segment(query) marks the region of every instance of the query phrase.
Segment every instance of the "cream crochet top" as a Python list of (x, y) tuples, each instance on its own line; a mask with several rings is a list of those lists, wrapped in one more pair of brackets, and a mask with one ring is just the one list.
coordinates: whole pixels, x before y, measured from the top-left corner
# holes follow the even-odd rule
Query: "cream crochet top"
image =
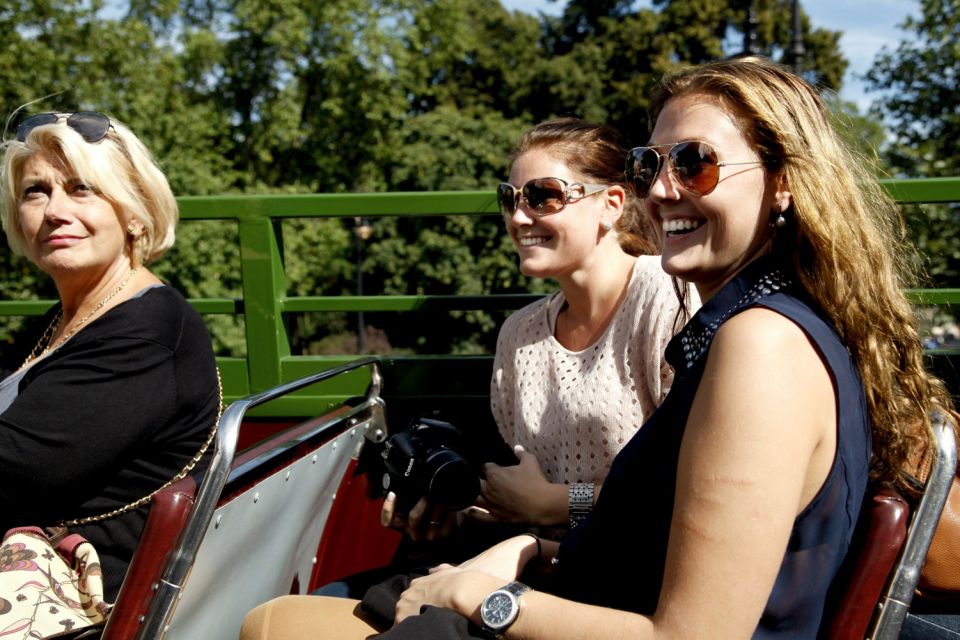
[(634, 266), (627, 294), (603, 335), (592, 345), (579, 352), (567, 351), (554, 337), (557, 316), (566, 301), (561, 291), (517, 311), (506, 319), (499, 334), (491, 386), (491, 409), (502, 436), (510, 446), (519, 444), (538, 458), (548, 479), (553, 483), (602, 482), (615, 455), (664, 398), (674, 375), (663, 354), (672, 335), (679, 304), (670, 277), (661, 269), (659, 256), (639, 256)]

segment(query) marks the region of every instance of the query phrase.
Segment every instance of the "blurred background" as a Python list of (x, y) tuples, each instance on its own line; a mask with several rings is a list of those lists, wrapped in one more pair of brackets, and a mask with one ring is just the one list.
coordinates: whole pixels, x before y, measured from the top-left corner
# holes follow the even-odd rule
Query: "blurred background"
[[(155, 154), (178, 196), (235, 194), (324, 193), (490, 189), (505, 177), (511, 146), (525, 129), (546, 117), (572, 115), (617, 126), (632, 144), (643, 144), (648, 134), (647, 103), (660, 76), (680, 66), (752, 51), (785, 62), (822, 88), (842, 132), (881, 177), (959, 176), (960, 102), (960, 0), (797, 1), (793, 0), (569, 0), (128, 0), (5, 0), (0, 5), (0, 94), (8, 129), (30, 112), (100, 110), (129, 124)], [(549, 291), (553, 284), (522, 278), (498, 215), (425, 218), (285, 220), (284, 245), (291, 294), (353, 295), (361, 283), (365, 294), (475, 294)], [(426, 322), (416, 314), (366, 314), (362, 343), (372, 353), (492, 353), (502, 313), (483, 311), (452, 312), (441, 322)], [(191, 297), (234, 297), (240, 294), (236, 230), (215, 221), (181, 223), (176, 247), (155, 266), (159, 275)], [(932, 286), (957, 286), (960, 263), (960, 207), (940, 205), (906, 210), (908, 229)], [(354, 353), (359, 346), (355, 318), (342, 312), (292, 317), (293, 353)], [(0, 299), (54, 298), (51, 282), (0, 242)], [(208, 316), (219, 354), (244, 356), (242, 317)], [(953, 343), (957, 329), (949, 309), (921, 309), (930, 346)], [(34, 318), (0, 318), (0, 360), (5, 359)], [(16, 114), (18, 106), (56, 93)]]

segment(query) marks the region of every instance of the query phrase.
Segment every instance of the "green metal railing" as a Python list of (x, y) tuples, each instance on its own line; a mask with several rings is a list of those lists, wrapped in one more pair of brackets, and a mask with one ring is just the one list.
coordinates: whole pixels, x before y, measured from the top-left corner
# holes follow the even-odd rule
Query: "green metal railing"
[[(323, 217), (372, 217), (429, 216), (497, 214), (497, 204), (491, 191), (457, 192), (187, 197), (178, 198), (182, 220), (228, 220), (238, 224), (242, 291), (242, 299), (215, 298), (191, 299), (191, 303), (202, 314), (242, 314), (245, 321), (247, 358), (218, 358), (224, 381), (225, 400), (229, 401), (349, 360), (355, 356), (292, 356), (284, 314), (295, 312), (342, 311), (353, 312), (494, 309), (514, 309), (530, 302), (536, 295), (445, 296), (289, 296), (282, 254), (280, 221), (286, 218)], [(960, 202), (960, 178), (885, 181), (886, 188), (901, 203), (939, 203)], [(316, 403), (339, 396), (361, 393), (366, 380), (349, 380), (346, 387), (321, 396), (306, 393), (270, 410), (269, 415), (309, 415), (323, 408)], [(29, 301), (0, 301), (0, 316), (43, 314), (54, 302), (47, 300)], [(960, 302), (960, 289), (909, 290), (910, 299), (917, 303), (947, 304)], [(452, 362), (465, 363), (470, 358), (450, 356), (419, 356), (443, 370)]]

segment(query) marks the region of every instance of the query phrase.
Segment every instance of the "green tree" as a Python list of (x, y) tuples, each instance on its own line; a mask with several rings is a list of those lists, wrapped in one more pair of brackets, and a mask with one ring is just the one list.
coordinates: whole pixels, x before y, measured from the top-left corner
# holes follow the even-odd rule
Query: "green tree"
[(960, 138), (960, 111), (957, 107), (960, 90), (960, 0), (921, 0), (921, 16), (916, 18), (908, 16), (902, 26), (905, 36), (894, 51), (884, 47), (867, 75), (870, 88), (882, 93), (876, 108), (890, 125), (893, 141), (888, 153), (889, 161), (896, 171), (913, 176), (956, 176), (960, 170), (960, 153), (955, 142)]
[[(560, 19), (507, 11), (498, 0), (270, 0), (131, 0), (107, 11), (98, 0), (33, 1), (0, 10), (0, 33), (7, 47), (0, 54), (0, 94), (12, 105), (70, 86), (52, 107), (102, 109), (129, 123), (155, 153), (178, 195), (460, 189), (491, 189), (506, 175), (510, 150), (522, 131), (537, 121), (562, 114), (614, 123), (636, 142), (646, 137), (646, 106), (659, 76), (681, 65), (724, 55), (744, 22), (745, 0), (657, 1), (653, 8), (637, 9), (627, 0), (571, 1)], [(373, 220), (374, 234), (365, 246), (362, 266), (365, 293), (473, 293), (548, 289), (550, 284), (521, 277), (500, 219), (490, 217)], [(290, 289), (300, 294), (341, 295), (357, 291), (352, 220), (289, 221), (283, 222)], [(239, 280), (235, 229), (219, 223), (182, 224), (177, 245), (156, 271), (190, 296), (236, 296)], [(370, 315), (369, 323), (389, 325), (388, 340), (395, 348), (467, 352), (492, 348), (499, 316), (467, 311), (427, 333), (419, 317)], [(811, 79), (836, 87), (843, 70), (835, 33), (815, 30), (803, 22)], [(764, 51), (780, 57), (787, 44), (785, 2), (758, 1), (758, 43)], [(298, 317), (293, 323), (295, 348), (309, 349), (350, 329), (347, 315)], [(3, 296), (52, 295), (50, 287), (23, 277), (26, 263), (1, 254)], [(221, 352), (235, 351), (242, 342), (242, 324), (234, 319), (210, 316)]]
[[(891, 139), (885, 149), (885, 158), (895, 175), (913, 177), (957, 176), (960, 171), (960, 154), (955, 143), (960, 136), (960, 112), (957, 107), (960, 96), (960, 0), (920, 0), (920, 17), (908, 17), (902, 25), (905, 35), (895, 50), (884, 48), (877, 57), (867, 77), (871, 89), (881, 93), (874, 105), (874, 114), (886, 120)], [(957, 286), (960, 270), (960, 205), (928, 206), (908, 208), (907, 220), (912, 240), (926, 258), (929, 274), (937, 286)]]

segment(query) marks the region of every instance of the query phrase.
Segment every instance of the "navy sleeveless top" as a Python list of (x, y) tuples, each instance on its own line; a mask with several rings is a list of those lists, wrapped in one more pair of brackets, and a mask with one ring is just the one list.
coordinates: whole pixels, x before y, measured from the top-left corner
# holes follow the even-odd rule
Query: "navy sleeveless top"
[(688, 414), (704, 371), (706, 356), (715, 332), (726, 320), (743, 310), (758, 305), (776, 311), (801, 327), (819, 351), (834, 382), (838, 421), (838, 449), (825, 484), (795, 521), (778, 575), (753, 639), (816, 638), (828, 590), (846, 555), (867, 485), (870, 454), (869, 412), (857, 368), (829, 321), (786, 269), (767, 256), (750, 264), (708, 301), (669, 344), (665, 355), (677, 374), (667, 399), (615, 458), (592, 514), (562, 542), (558, 556), (556, 593), (571, 599), (651, 615), (656, 609), (662, 582), (674, 499), (678, 458)]

